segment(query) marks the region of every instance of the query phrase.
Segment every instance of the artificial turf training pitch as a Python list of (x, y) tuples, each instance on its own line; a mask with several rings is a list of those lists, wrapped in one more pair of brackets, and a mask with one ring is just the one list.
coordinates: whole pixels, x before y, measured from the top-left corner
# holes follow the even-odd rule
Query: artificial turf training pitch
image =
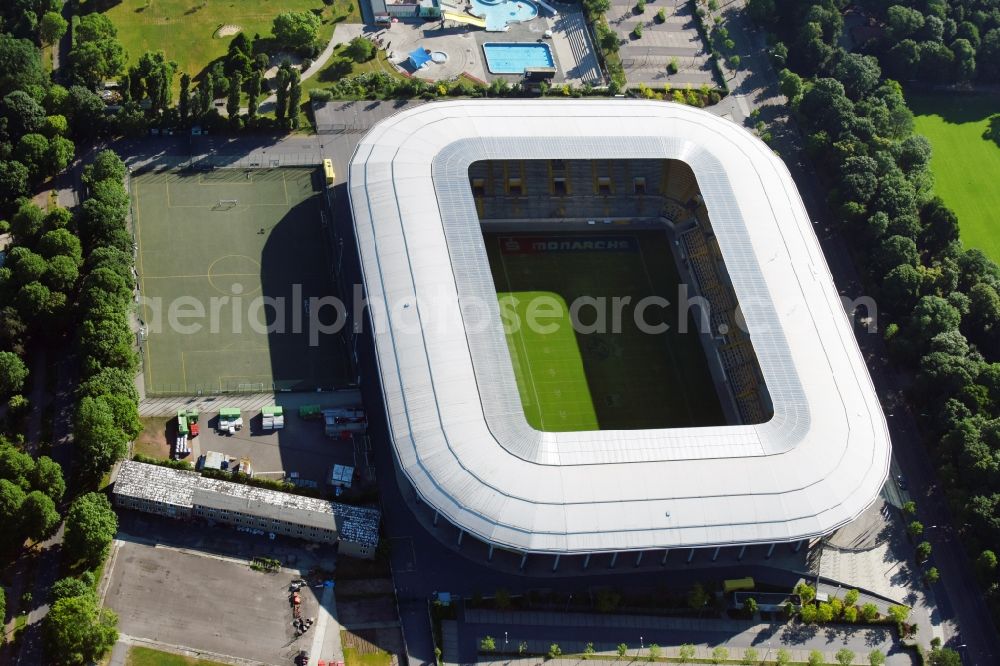
[[(331, 247), (322, 223), (322, 184), (318, 170), (282, 168), (261, 170), (165, 171), (134, 175), (131, 182), (138, 253), (137, 269), (144, 302), (139, 312), (146, 332), (142, 350), (146, 394), (161, 395), (315, 389), (344, 383), (350, 375), (347, 349), (340, 334), (320, 334), (311, 345), (309, 299), (333, 295)], [(336, 317), (333, 307), (323, 307), (311, 312), (327, 325)]]
[[(676, 300), (679, 279), (665, 232), (631, 231), (624, 235), (585, 234), (586, 240), (613, 240), (617, 250), (561, 250), (563, 240), (584, 238), (583, 234), (484, 233), (487, 251), (507, 332), (507, 339), (524, 412), (530, 426), (542, 431), (570, 431), (723, 425), (725, 421), (694, 323), (688, 319), (688, 333), (679, 333)], [(613, 330), (611, 312), (605, 332), (573, 331), (568, 306), (581, 297), (631, 297), (632, 306), (647, 296), (662, 296), (673, 303), (667, 308), (649, 307), (644, 318), (649, 324), (668, 323), (667, 332), (645, 333), (636, 325), (631, 306), (624, 308), (620, 331)], [(545, 327), (526, 325), (526, 313), (543, 296), (545, 310), (558, 315), (544, 318)], [(583, 325), (595, 323), (592, 309), (582, 308), (579, 317)]]

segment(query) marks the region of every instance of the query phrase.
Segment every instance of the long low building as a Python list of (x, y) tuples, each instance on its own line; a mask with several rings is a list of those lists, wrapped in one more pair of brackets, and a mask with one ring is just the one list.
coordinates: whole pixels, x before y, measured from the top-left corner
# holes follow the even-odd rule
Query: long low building
[(274, 533), (320, 543), (339, 544), (339, 552), (346, 555), (369, 559), (373, 557), (378, 543), (380, 513), (377, 509), (354, 506), (206, 477), (196, 472), (125, 460), (121, 465), (113, 487), (113, 495), (117, 506), (175, 518), (200, 518), (208, 521)]
[[(425, 104), (375, 124), (358, 146), (349, 168), (349, 194), (391, 444), (403, 473), (421, 499), (460, 530), (494, 546), (525, 554), (590, 554), (796, 543), (825, 535), (854, 519), (875, 501), (888, 475), (891, 446), (883, 412), (808, 214), (785, 165), (766, 144), (738, 125), (702, 110), (670, 103), (632, 100), (470, 100)], [(535, 209), (546, 208), (548, 230), (569, 215), (561, 201), (587, 194), (596, 213), (578, 224), (619, 230), (599, 206), (617, 196), (647, 197), (659, 184), (630, 175), (627, 185), (602, 172), (606, 163), (641, 161), (684, 162), (694, 179), (675, 209), (655, 213), (680, 230), (679, 216), (693, 215), (710, 273), (718, 266), (739, 308), (765, 390), (759, 417), (709, 427), (544, 431), (528, 424), (503, 326), (480, 217), (501, 196), (515, 225)], [(572, 184), (549, 177), (578, 160), (592, 161), (591, 181)], [(466, 303), (487, 304), (486, 321), (470, 324)], [(688, 256), (678, 249), (678, 265), (694, 261), (697, 247)], [(722, 328), (712, 334), (721, 346), (728, 340)]]

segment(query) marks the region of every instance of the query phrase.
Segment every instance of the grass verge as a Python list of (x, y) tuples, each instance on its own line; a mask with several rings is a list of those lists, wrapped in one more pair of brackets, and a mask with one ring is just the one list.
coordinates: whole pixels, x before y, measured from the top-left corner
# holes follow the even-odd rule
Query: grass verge
[(995, 214), (1000, 207), (1000, 146), (984, 136), (990, 115), (1000, 110), (1000, 94), (959, 95), (943, 94), (909, 94), (908, 101), (915, 115), (915, 130), (929, 139), (933, 148), (931, 168), (935, 178), (935, 191), (958, 215), (961, 237), (966, 246), (979, 248), (995, 261), (1000, 262), (1000, 226)]

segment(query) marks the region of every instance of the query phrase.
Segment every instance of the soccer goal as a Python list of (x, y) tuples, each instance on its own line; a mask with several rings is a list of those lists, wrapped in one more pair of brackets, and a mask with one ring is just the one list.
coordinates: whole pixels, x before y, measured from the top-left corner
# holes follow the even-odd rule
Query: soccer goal
[(239, 204), (238, 199), (220, 199), (217, 203), (212, 210), (217, 211), (222, 211), (229, 210), (236, 207)]

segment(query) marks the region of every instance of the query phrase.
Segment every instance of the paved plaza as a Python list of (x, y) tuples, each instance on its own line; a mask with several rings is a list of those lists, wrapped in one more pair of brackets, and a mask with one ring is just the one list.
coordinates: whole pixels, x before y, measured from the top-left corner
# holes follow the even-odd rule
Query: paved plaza
[[(717, 85), (712, 72), (710, 57), (699, 35), (694, 17), (687, 3), (682, 0), (648, 0), (643, 14), (636, 14), (636, 0), (612, 0), (611, 8), (606, 15), (609, 24), (619, 37), (620, 45), (619, 53), (628, 83), (632, 85), (644, 84), (653, 86), (696, 87), (706, 84), (713, 87)], [(677, 74), (669, 74), (667, 67), (675, 58), (678, 66)], [(642, 38), (635, 38), (632, 33), (637, 24), (642, 24)], [(662, 8), (665, 13), (665, 21), (659, 24), (655, 17)]]

